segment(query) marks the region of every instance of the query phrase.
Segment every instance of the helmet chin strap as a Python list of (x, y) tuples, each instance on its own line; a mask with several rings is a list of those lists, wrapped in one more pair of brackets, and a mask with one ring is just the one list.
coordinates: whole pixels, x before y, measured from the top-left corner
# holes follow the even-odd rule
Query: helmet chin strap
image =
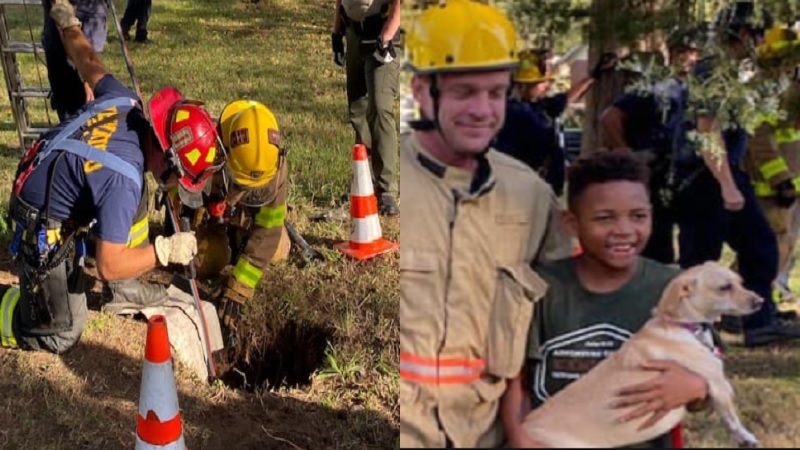
[(411, 121), (409, 125), (412, 130), (419, 131), (433, 131), (438, 130), (444, 140), (444, 136), (441, 132), (438, 119), (439, 113), (439, 104), (440, 92), (438, 84), (438, 75), (432, 75), (429, 90), (429, 94), (433, 102), (433, 119), (426, 118), (424, 117), (418, 120)]
[[(428, 131), (438, 131), (441, 138), (446, 144), (452, 147), (447, 138), (442, 131), (439, 122), (439, 101), (441, 92), (439, 88), (439, 81), (437, 75), (433, 75), (429, 90), (429, 94), (433, 102), (433, 119), (429, 119), (424, 117), (420, 120), (410, 121), (409, 125), (412, 130), (425, 132)], [(490, 147), (488, 146), (478, 155), (484, 155), (489, 152)]]

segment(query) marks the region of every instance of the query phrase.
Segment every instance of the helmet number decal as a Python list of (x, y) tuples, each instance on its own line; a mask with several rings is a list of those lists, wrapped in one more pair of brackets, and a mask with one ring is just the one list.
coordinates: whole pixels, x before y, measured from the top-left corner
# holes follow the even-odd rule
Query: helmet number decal
[(177, 149), (185, 147), (190, 144), (194, 141), (194, 137), (192, 134), (192, 129), (188, 127), (185, 127), (173, 133), (169, 138), (172, 143), (172, 147)]
[(250, 141), (249, 136), (249, 129), (245, 128), (235, 130), (231, 132), (231, 143), (232, 147), (237, 147), (243, 145), (249, 144)]
[(281, 142), (281, 138), (280, 134), (278, 130), (270, 129), (268, 131), (268, 137), (269, 143), (276, 146), (280, 146)]
[(192, 131), (189, 127), (184, 127), (171, 135), (170, 138), (173, 148), (180, 149), (187, 146), (192, 143), (194, 139)]

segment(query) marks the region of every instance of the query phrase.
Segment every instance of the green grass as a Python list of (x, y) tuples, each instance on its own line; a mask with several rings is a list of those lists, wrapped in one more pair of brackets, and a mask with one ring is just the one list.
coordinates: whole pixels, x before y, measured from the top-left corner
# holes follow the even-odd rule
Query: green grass
[[(331, 246), (349, 238), (349, 219), (310, 223), (309, 215), (333, 208), (345, 211), (352, 175), (349, 161), (354, 137), (347, 113), (344, 70), (333, 64), (328, 46), (333, 3), (326, 0), (263, 0), (259, 3), (231, 0), (171, 0), (154, 2), (150, 31), (154, 46), (128, 45), (145, 101), (160, 87), (175, 86), (189, 98), (202, 99), (213, 116), (218, 116), (226, 103), (243, 98), (261, 101), (276, 113), (289, 152), (291, 220), (312, 245), (326, 255), (329, 265), (303, 267), (297, 255), (267, 270), (257, 297), (247, 312), (241, 369), (254, 392), (237, 391), (220, 383), (208, 386), (179, 366), (178, 380), (187, 444), (192, 448), (295, 448), (289, 442), (302, 448), (396, 448), (399, 422), (398, 390), (399, 340), (398, 320), (399, 252), (360, 264), (344, 257)], [(14, 399), (0, 413), (0, 448), (131, 448), (141, 368), (143, 324), (92, 312), (82, 344), (65, 356), (0, 351), (0, 396)], [(7, 97), (0, 95), (0, 210), (4, 209), (20, 152), (16, 130)], [(13, 40), (31, 41), (28, 22), (37, 41), (42, 21), (40, 7), (7, 7)], [(131, 85), (112, 23), (102, 60), (121, 82)], [(19, 59), (24, 82), (31, 85), (47, 84), (45, 66), (29, 56)], [(40, 101), (30, 107), (32, 117), (40, 124), (54, 123), (57, 116)], [(382, 221), (385, 238), (399, 240), (399, 219)], [(126, 0), (114, 0), (120, 15)], [(41, 433), (38, 424), (47, 423), (47, 433)], [(291, 380), (300, 372), (307, 380)]]

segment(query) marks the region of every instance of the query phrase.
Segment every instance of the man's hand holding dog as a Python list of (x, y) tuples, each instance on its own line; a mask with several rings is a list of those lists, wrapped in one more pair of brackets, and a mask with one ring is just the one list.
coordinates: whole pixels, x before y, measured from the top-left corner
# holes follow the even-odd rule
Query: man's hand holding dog
[(651, 381), (628, 387), (620, 391), (618, 395), (621, 399), (611, 406), (616, 409), (635, 407), (635, 409), (621, 418), (620, 422), (629, 422), (650, 415), (649, 419), (638, 428), (643, 430), (655, 424), (673, 409), (704, 399), (708, 396), (708, 386), (705, 379), (687, 370), (677, 363), (672, 361), (652, 361), (641, 366), (645, 370), (661, 372), (659, 376)]

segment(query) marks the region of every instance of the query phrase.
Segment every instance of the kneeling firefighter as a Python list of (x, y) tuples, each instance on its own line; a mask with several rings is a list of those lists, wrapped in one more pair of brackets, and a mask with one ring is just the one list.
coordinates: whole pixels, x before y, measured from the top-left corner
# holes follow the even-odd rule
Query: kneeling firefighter
[[(208, 126), (203, 122), (187, 122), (189, 139), (176, 139), (181, 133), (171, 135), (167, 152), (158, 144), (153, 129), (144, 116), (138, 97), (113, 77), (102, 64), (83, 34), (68, 0), (55, 0), (50, 15), (58, 26), (65, 49), (81, 75), (93, 92), (95, 99), (49, 132), (27, 150), (19, 164), (10, 200), (8, 218), (13, 234), (10, 247), (20, 278), (20, 286), (0, 288), (0, 346), (62, 353), (73, 347), (80, 339), (87, 317), (82, 264), (86, 250), (85, 239), (90, 230), (97, 237), (96, 266), (100, 279), (111, 281), (136, 277), (160, 265), (189, 263), (196, 252), (196, 238), (190, 233), (178, 233), (170, 237), (156, 237), (154, 245), (130, 246), (131, 229), (141, 200), (145, 194), (143, 173), (146, 169), (167, 185), (175, 178), (168, 162), (191, 150), (207, 154), (210, 149), (196, 131)], [(184, 116), (183, 108), (202, 110), (194, 105), (175, 104), (171, 109), (174, 115)], [(192, 172), (192, 167), (175, 167), (184, 176)], [(216, 130), (208, 117), (212, 133), (216, 142)]]
[(234, 264), (231, 275), (225, 283), (218, 301), (218, 310), (225, 334), (225, 346), (235, 346), (237, 324), (241, 308), (253, 298), (266, 265), (288, 258), (291, 243), (284, 225), (288, 182), (288, 166), (277, 121), (273, 113), (263, 104), (255, 101), (239, 100), (228, 104), (222, 112), (219, 125), (220, 134), (228, 156), (224, 171), (216, 174), (205, 195), (193, 199), (183, 198), (184, 205), (194, 209), (193, 229), (197, 230), (198, 252), (196, 263), (198, 277), (204, 278), (220, 273), (227, 264)]

